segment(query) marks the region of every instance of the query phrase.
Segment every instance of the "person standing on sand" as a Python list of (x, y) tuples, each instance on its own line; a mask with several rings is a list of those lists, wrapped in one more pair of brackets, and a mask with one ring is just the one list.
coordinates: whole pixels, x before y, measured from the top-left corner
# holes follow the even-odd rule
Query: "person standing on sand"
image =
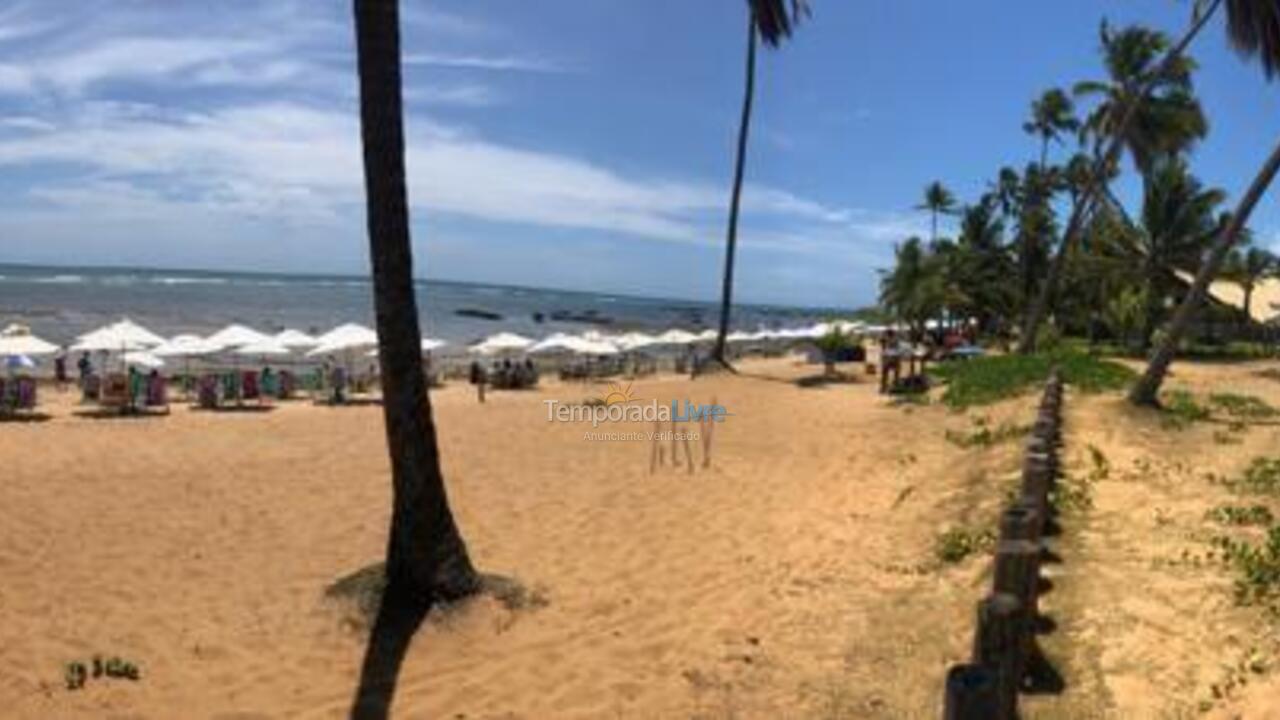
[(59, 348), (54, 358), (55, 377), (57, 388), (59, 392), (66, 392), (68, 382), (67, 363), (67, 354), (65, 348)]
[[(895, 330), (889, 329), (881, 337), (880, 390), (880, 394), (886, 394), (897, 384), (900, 378), (900, 362), (901, 352)], [(891, 382), (889, 378), (891, 374), (893, 378)]]
[(481, 404), (485, 402), (485, 385), (487, 381), (486, 372), (484, 368), (478, 360), (473, 360), (470, 367), (470, 381), (472, 385), (476, 386), (478, 395), (478, 400)]

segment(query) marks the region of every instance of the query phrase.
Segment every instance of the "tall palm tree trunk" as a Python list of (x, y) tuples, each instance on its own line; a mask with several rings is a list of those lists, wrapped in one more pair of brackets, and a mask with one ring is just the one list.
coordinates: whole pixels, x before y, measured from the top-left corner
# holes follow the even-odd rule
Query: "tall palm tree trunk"
[[(1087, 211), (1092, 208), (1108, 170), (1118, 162), (1123, 146), (1123, 140), (1137, 113), (1137, 103), (1131, 101), (1126, 108), (1119, 124), (1114, 130), (1106, 151), (1097, 157), (1078, 202), (1073, 204), (1072, 212), (1059, 247), (1053, 257), (1044, 281), (1036, 298), (1027, 311), (1021, 331), (1019, 351), (1024, 354), (1034, 353), (1036, 348), (1036, 335), (1057, 287), (1069, 249), (1077, 242)], [(1194, 22), (1177, 44), (1166, 53), (1157, 70), (1133, 96), (1140, 97), (1171, 68), (1216, 11), (1222, 0), (1214, 0)]]
[(757, 38), (755, 13), (752, 5), (752, 11), (748, 13), (748, 35), (745, 88), (738, 135), (734, 174), (728, 223), (719, 325), (713, 356), (723, 367), (730, 367), (727, 357), (726, 345), (730, 322), (738, 220), (754, 91), (755, 61)]
[(1131, 389), (1129, 399), (1133, 404), (1153, 406), (1157, 404), (1158, 392), (1179, 344), (1188, 331), (1196, 313), (1203, 302), (1209, 285), (1218, 274), (1224, 262), (1246, 224), (1251, 213), (1280, 169), (1280, 143), (1275, 148), (1239, 203), (1196, 275), (1192, 286), (1170, 322), (1168, 332), (1152, 357), (1144, 374)]
[(405, 177), (398, 11), (398, 0), (355, 0), (355, 12), (365, 189), (386, 434), (391, 463), (394, 498), (386, 561), (387, 595), (446, 601), (474, 593), (480, 586), (448, 504), (421, 357), (420, 332), (414, 288)]

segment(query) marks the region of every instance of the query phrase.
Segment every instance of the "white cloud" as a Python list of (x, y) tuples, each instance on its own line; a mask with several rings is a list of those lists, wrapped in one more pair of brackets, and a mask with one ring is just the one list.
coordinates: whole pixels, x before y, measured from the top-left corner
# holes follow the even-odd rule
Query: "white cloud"
[(500, 71), (555, 73), (566, 71), (565, 67), (543, 59), (506, 56), (451, 55), (432, 53), (411, 53), (405, 55), (402, 62), (409, 66), (419, 65), (423, 66)]

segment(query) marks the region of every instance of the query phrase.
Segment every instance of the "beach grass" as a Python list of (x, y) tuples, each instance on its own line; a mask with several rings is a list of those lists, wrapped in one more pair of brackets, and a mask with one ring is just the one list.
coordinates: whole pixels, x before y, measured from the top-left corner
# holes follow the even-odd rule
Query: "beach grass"
[(1084, 392), (1098, 392), (1122, 389), (1137, 376), (1132, 370), (1118, 363), (1092, 355), (1070, 351), (1025, 355), (999, 355), (940, 365), (930, 371), (947, 385), (940, 399), (946, 405), (955, 409), (960, 409), (988, 404), (1016, 396), (1041, 385), (1046, 381), (1053, 367), (1059, 367), (1066, 382)]

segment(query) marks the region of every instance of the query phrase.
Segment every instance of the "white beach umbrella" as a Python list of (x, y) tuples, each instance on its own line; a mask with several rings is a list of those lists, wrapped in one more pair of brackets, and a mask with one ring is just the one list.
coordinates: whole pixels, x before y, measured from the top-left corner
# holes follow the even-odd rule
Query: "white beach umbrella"
[(140, 366), (152, 369), (157, 369), (164, 366), (164, 360), (150, 352), (143, 350), (134, 350), (123, 354), (122, 359), (125, 364), (131, 366)]
[(35, 356), (52, 354), (58, 350), (57, 346), (28, 333), (13, 333), (0, 335), (0, 356)]
[(529, 346), (526, 351), (532, 354), (546, 354), (560, 352), (574, 352), (574, 344), (581, 339), (566, 333), (556, 332)]
[(573, 352), (585, 355), (613, 355), (618, 354), (619, 350), (614, 344), (603, 340), (594, 340), (583, 337), (573, 338), (572, 348)]
[(345, 323), (315, 338), (315, 346), (342, 345), (352, 346), (362, 343), (369, 345), (377, 344), (377, 333), (372, 329), (356, 323)]
[(270, 336), (246, 326), (238, 324), (231, 324), (208, 337), (207, 340), (224, 348), (233, 348), (253, 343), (272, 340)]
[(274, 336), (274, 340), (288, 348), (307, 348), (314, 347), (320, 344), (318, 339), (308, 334), (296, 329), (285, 329)]
[(378, 336), (374, 330), (357, 324), (349, 323), (338, 327), (316, 338), (317, 346), (306, 354), (310, 357), (339, 353), (346, 353), (369, 348), (378, 345)]
[(681, 329), (675, 328), (668, 330), (661, 334), (655, 339), (658, 344), (671, 345), (687, 345), (698, 341), (699, 339), (697, 335)]
[[(446, 340), (431, 338), (423, 338), (421, 342), (421, 349), (424, 354), (448, 345), (449, 344)], [(366, 357), (377, 357), (379, 352), (376, 348), (366, 353)]]
[(239, 346), (233, 352), (238, 355), (254, 357), (283, 356), (291, 355), (293, 351), (273, 337), (268, 337), (258, 341)]
[(164, 343), (166, 339), (125, 318), (120, 321), (103, 327), (81, 336), (72, 348), (76, 350), (109, 350), (124, 351), (154, 347)]
[(532, 339), (511, 332), (500, 332), (470, 347), (469, 351), (475, 353), (486, 355), (501, 353), (524, 351), (535, 343)]
[(151, 354), (161, 358), (168, 357), (195, 357), (217, 353), (222, 350), (222, 346), (195, 335), (176, 335), (165, 343), (150, 350)]
[(612, 341), (616, 346), (625, 351), (637, 350), (644, 347), (653, 345), (658, 343), (657, 339), (653, 336), (640, 332), (629, 332), (612, 338)]

